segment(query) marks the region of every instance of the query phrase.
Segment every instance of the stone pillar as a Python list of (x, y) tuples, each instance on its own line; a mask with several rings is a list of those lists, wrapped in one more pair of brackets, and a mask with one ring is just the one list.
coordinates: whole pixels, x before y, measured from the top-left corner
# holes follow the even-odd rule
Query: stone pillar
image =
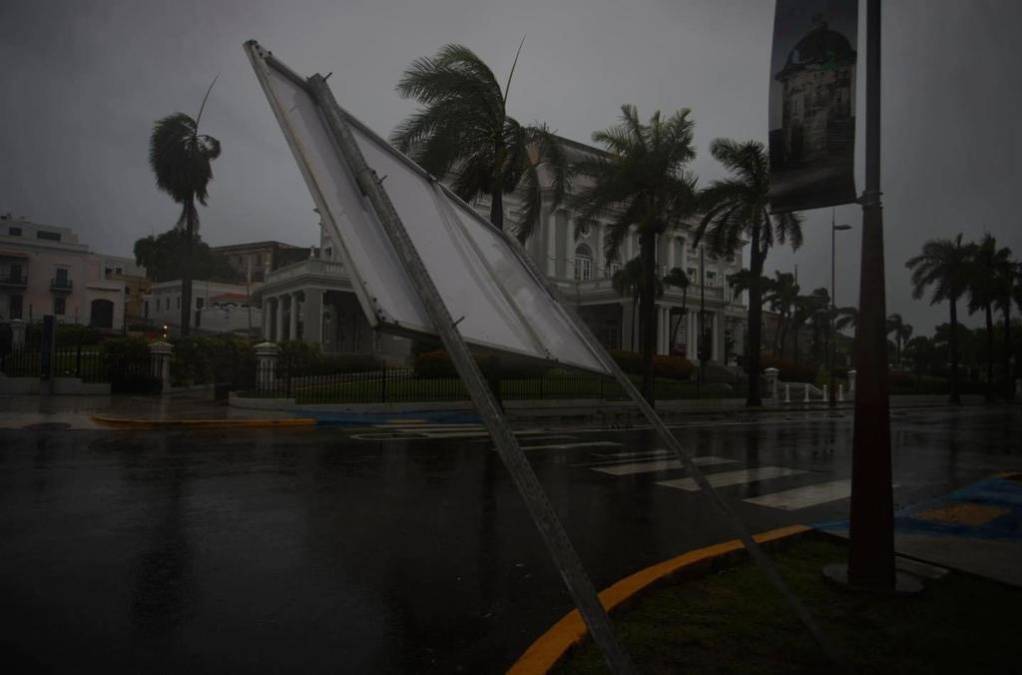
[(264, 341), (272, 339), (270, 333), (270, 327), (271, 323), (270, 319), (269, 300), (270, 299), (264, 298), (262, 302), (261, 323), (261, 331), (260, 335)]
[(21, 348), (25, 345), (27, 327), (24, 321), (20, 319), (15, 319), (10, 322), (10, 326), (12, 333), (12, 348), (17, 349)]
[(764, 370), (764, 375), (765, 383), (769, 398), (775, 401), (778, 399), (779, 369), (771, 367)]
[(689, 315), (690, 320), (689, 331), (689, 343), (687, 349), (688, 359), (694, 363), (699, 363), (699, 346), (700, 338), (699, 333), (701, 329), (700, 322), (700, 316), (698, 310), (693, 310)]
[(171, 356), (173, 352), (173, 348), (171, 344), (163, 341), (158, 341), (149, 344), (151, 374), (160, 380), (163, 392), (169, 391), (170, 385), (170, 373), (169, 369)]
[(323, 348), (323, 299), (324, 291), (317, 289), (310, 289), (305, 292), (305, 300), (303, 304), (303, 342), (316, 344)]
[(293, 341), (298, 339), (298, 311), (300, 302), (299, 301), (299, 292), (290, 293), (289, 335), (289, 340)]
[(857, 372), (853, 369), (848, 371), (849, 393), (849, 398), (854, 400), (856, 392), (856, 376)]
[(275, 298), (275, 310), (276, 320), (273, 332), (273, 342), (280, 342), (284, 340), (284, 298), (287, 296), (280, 295)]
[(279, 348), (276, 344), (269, 342), (263, 342), (254, 346), (254, 350), (257, 358), (257, 387), (261, 390), (265, 390), (272, 389), (275, 382), (275, 375), (277, 359), (279, 354)]

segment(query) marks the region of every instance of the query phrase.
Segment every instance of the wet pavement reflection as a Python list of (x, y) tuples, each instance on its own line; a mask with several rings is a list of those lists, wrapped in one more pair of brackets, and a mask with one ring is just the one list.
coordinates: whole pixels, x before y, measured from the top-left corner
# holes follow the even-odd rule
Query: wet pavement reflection
[[(0, 644), (17, 669), (138, 671), (483, 672), (503, 670), (544, 629), (570, 608), (570, 602), (497, 455), (485, 438), (359, 441), (336, 429), (220, 433), (71, 431), (0, 431)], [(526, 450), (598, 588), (656, 561), (733, 537), (700, 494), (667, 485), (684, 479), (650, 431), (564, 431), (548, 434), (561, 440), (521, 439)], [(721, 490), (754, 531), (845, 517), (848, 499), (812, 496), (840, 489), (850, 473), (851, 416), (795, 415), (748, 421), (736, 416), (692, 423), (676, 430), (681, 440), (707, 461), (705, 471), (740, 476)], [(896, 412), (893, 421), (897, 506), (915, 503), (1001, 471), (1022, 469), (1022, 413), (1003, 408)]]

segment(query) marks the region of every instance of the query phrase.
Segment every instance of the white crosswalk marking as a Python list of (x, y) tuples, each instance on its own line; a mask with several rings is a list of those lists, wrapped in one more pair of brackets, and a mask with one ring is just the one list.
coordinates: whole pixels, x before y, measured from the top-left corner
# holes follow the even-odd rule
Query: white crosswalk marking
[(665, 449), (658, 449), (660, 450), (632, 452), (610, 453), (594, 453), (595, 456), (612, 460), (628, 460), (636, 458), (649, 458), (673, 455), (673, 452)]
[[(591, 467), (596, 471), (610, 475), (619, 476), (631, 475), (661, 471), (683, 469), (683, 464), (678, 459), (661, 459), (652, 461), (636, 462), (606, 466)], [(729, 463), (734, 463), (735, 460), (712, 456), (694, 457), (694, 463), (699, 466), (708, 466)]]
[(744, 501), (755, 504), (785, 510), (796, 510), (832, 501), (848, 498), (851, 494), (851, 479), (846, 479), (810, 485), (746, 499)]
[(594, 441), (590, 442), (564, 443), (556, 444), (534, 445), (522, 445), (522, 450), (558, 449), (567, 449), (585, 447), (620, 447), (622, 443), (607, 441)]
[[(749, 483), (764, 480), (807, 473), (806, 471), (774, 466), (762, 467), (710, 474), (706, 477), (712, 487), (724, 487)], [(689, 491), (696, 491), (700, 489), (698, 485), (693, 478), (683, 478), (657, 482), (658, 485)]]

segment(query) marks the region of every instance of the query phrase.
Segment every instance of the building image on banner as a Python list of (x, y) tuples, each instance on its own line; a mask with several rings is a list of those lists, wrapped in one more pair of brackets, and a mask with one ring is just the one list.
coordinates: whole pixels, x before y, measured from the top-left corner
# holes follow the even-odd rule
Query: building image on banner
[(804, 210), (848, 203), (856, 200), (854, 177), (856, 53), (858, 0), (777, 0), (773, 49), (771, 65), (770, 120), (771, 208), (776, 212)]

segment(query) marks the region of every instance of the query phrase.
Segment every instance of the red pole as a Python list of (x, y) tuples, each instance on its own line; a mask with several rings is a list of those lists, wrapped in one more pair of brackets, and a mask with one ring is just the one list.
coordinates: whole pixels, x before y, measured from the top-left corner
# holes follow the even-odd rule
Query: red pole
[(860, 276), (859, 318), (855, 342), (857, 381), (855, 404), (848, 580), (851, 585), (890, 590), (895, 588), (892, 481), (887, 353), (885, 325), (886, 319), (883, 222), (880, 186), (880, 148), (881, 32), (880, 0), (867, 0), (866, 113), (866, 188), (862, 196), (863, 224)]

